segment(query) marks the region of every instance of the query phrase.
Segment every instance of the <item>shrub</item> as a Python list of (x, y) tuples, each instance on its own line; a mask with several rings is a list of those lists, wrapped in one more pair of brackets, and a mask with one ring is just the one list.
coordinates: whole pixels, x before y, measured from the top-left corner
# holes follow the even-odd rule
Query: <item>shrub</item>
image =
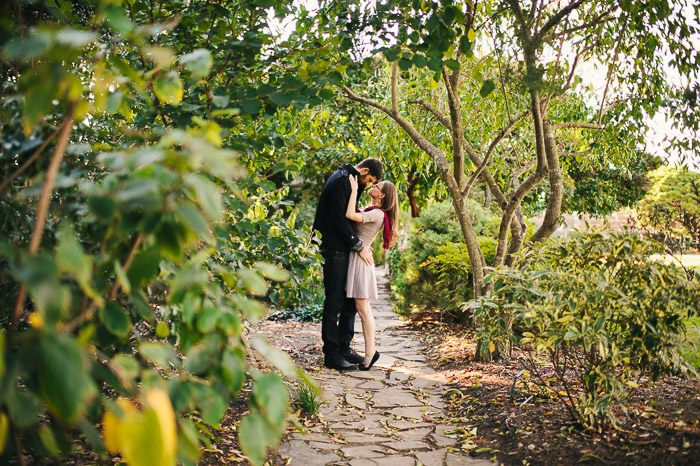
[(289, 308), (285, 308), (274, 311), (268, 315), (268, 320), (278, 321), (281, 320), (293, 319), (305, 322), (318, 322), (321, 318), (323, 310), (323, 304), (309, 304), (311, 305)]
[[(471, 269), (467, 248), (463, 243), (459, 225), (455, 218), (452, 204), (448, 202), (435, 203), (423, 211), (423, 215), (413, 221), (413, 227), (407, 239), (407, 247), (400, 249), (392, 250), (389, 255), (390, 271), (393, 277), (394, 304), (400, 315), (408, 315), (415, 306), (446, 309), (457, 312), (462, 317), (458, 304), (472, 296)], [(491, 262), (495, 255), (496, 239), (498, 228), (498, 219), (474, 201), (468, 201), (468, 207), (474, 218), (474, 223), (479, 242), (487, 262)]]
[[(649, 256), (659, 250), (658, 244), (638, 236), (597, 232), (576, 233), (566, 241), (553, 242), (525, 253), (520, 260), (521, 269), (497, 268), (486, 279), (493, 283), (493, 294), (470, 306), (477, 306), (473, 317), (481, 324), (476, 337), (483, 339), (484, 349), (511, 341), (522, 345), (527, 351), (530, 369), (543, 386), (547, 384), (544, 370), (553, 370), (555, 388), (551, 395), (567, 408), (573, 418), (587, 427), (596, 427), (615, 420), (610, 407), (624, 400), (628, 387), (635, 387), (632, 376), (642, 371), (648, 371), (654, 380), (665, 374), (694, 372), (681, 354), (681, 344), (685, 339), (685, 318), (697, 314), (700, 301), (700, 283), (676, 266), (650, 261)], [(545, 369), (535, 361), (538, 356), (544, 358), (548, 364)]]

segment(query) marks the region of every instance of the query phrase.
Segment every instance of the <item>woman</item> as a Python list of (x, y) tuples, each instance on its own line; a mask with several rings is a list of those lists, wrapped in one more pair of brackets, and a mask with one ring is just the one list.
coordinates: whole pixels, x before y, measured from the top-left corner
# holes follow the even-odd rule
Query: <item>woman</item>
[[(357, 195), (357, 177), (350, 175), (350, 183), (352, 189), (346, 212), (346, 217), (354, 222), (358, 236), (363, 243), (367, 245), (372, 243), (379, 231), (383, 229), (383, 246), (385, 250), (395, 245), (398, 239), (398, 205), (396, 188), (391, 182), (385, 181), (375, 184), (369, 189), (368, 194), (371, 200), (371, 205), (361, 212), (355, 210)], [(346, 286), (346, 296), (355, 300), (356, 308), (361, 320), (365, 344), (364, 364), (359, 366), (360, 370), (369, 370), (376, 362), (380, 355), (375, 348), (375, 323), (370, 304), (370, 299), (377, 299), (378, 295), (374, 267), (369, 266), (365, 263), (357, 252), (351, 252), (349, 257), (348, 276)]]

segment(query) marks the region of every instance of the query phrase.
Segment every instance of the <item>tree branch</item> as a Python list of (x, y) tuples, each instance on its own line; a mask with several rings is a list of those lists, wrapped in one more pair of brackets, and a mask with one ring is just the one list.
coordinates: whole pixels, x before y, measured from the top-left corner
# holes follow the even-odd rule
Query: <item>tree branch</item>
[[(49, 209), (50, 199), (55, 183), (69, 140), (72, 129), (74, 105), (70, 104), (68, 111), (61, 129), (57, 144), (49, 166), (41, 193), (34, 227), (30, 241), (28, 250), (30, 255), (35, 255), (38, 253)], [(8, 340), (11, 340), (13, 334), (16, 330), (23, 310), (26, 297), (26, 286), (22, 283), (11, 316), (8, 331)]]
[(0, 184), (0, 194), (8, 186), (35, 161), (48, 145), (56, 136), (61, 130), (65, 124), (66, 124), (67, 120), (63, 120), (61, 124), (56, 128), (52, 134), (48, 136), (36, 151), (14, 172)]
[(616, 46), (615, 47), (612, 63), (610, 65), (608, 70), (608, 74), (604, 91), (603, 95), (601, 99), (601, 104), (597, 121), (600, 126), (602, 120), (605, 101), (609, 87), (613, 72), (618, 55), (620, 45), (625, 34), (626, 29), (629, 17), (629, 12), (625, 17)]
[(446, 66), (443, 65), (442, 69), (443, 79), (447, 90), (448, 104), (452, 125), (452, 131), (453, 169), (454, 177), (457, 183), (459, 192), (463, 192), (466, 187), (466, 182), (464, 168), (464, 135), (458, 89), (452, 85), (459, 85), (458, 77), (453, 80), (448, 71)]
[(587, 0), (575, 0), (567, 6), (551, 17), (549, 20), (533, 37), (535, 44), (539, 45), (539, 44), (546, 33), (560, 22), (561, 20), (586, 1)]
[(570, 128), (595, 129), (597, 130), (602, 129), (601, 125), (596, 123), (576, 122), (566, 122), (560, 123), (552, 126), (552, 129), (555, 130)]
[(393, 62), (391, 70), (392, 70), (391, 83), (391, 97), (392, 111), (395, 115), (399, 116), (398, 101), (398, 62)]
[(478, 166), (476, 170), (471, 174), (466, 187), (462, 195), (466, 198), (470, 195), (472, 190), (475, 185), (478, 178), (490, 161), (493, 151), (498, 144), (518, 122), (530, 114), (530, 110), (528, 109), (517, 116), (515, 120), (511, 121), (506, 127), (502, 128), (492, 142), (482, 162)]
[(423, 99), (413, 99), (409, 102), (417, 104), (436, 117), (440, 124), (450, 131), (452, 130), (452, 125), (448, 117), (439, 110), (431, 105), (430, 103)]
[(554, 34), (543, 40), (543, 42), (550, 42), (560, 37), (565, 37), (572, 33), (582, 29), (588, 28), (594, 26), (601, 24), (605, 22), (612, 11), (612, 8), (610, 8), (599, 15), (594, 19), (586, 23), (567, 29), (565, 29), (558, 33)]

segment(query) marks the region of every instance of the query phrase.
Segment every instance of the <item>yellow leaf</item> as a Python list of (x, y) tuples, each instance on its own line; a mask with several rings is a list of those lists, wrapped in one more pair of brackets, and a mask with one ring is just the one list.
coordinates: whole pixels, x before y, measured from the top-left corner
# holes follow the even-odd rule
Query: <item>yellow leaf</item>
[(167, 460), (171, 460), (167, 464), (175, 464), (177, 445), (177, 430), (175, 416), (170, 399), (166, 392), (160, 389), (151, 389), (146, 396), (146, 400), (149, 405), (156, 413), (163, 442), (163, 451)]
[(496, 348), (494, 343), (490, 341), (489, 344), (489, 350), (492, 354), (494, 352)]
[(474, 30), (470, 28), (470, 29), (468, 32), (468, 38), (470, 42), (473, 42), (475, 39), (475, 32)]
[(41, 331), (44, 327), (44, 319), (42, 315), (37, 312), (34, 312), (28, 315), (28, 323), (33, 327)]
[(4, 412), (0, 416), (0, 454), (4, 453), (5, 446), (6, 444), (9, 432), (9, 424), (7, 416)]
[(105, 445), (108, 451), (114, 454), (121, 450), (122, 440), (123, 425), (138, 414), (136, 409), (130, 401), (124, 398), (120, 398), (115, 402), (121, 410), (121, 415), (119, 416), (111, 410), (107, 410), (103, 417), (103, 433)]

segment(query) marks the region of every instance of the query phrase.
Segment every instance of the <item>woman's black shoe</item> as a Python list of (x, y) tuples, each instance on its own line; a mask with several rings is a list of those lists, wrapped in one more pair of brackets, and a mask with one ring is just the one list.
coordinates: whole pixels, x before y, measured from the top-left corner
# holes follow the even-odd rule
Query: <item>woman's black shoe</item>
[(364, 364), (359, 365), (359, 369), (363, 371), (369, 371), (370, 369), (376, 362), (379, 358), (380, 354), (377, 350), (375, 352), (369, 365), (370, 366), (365, 367)]

